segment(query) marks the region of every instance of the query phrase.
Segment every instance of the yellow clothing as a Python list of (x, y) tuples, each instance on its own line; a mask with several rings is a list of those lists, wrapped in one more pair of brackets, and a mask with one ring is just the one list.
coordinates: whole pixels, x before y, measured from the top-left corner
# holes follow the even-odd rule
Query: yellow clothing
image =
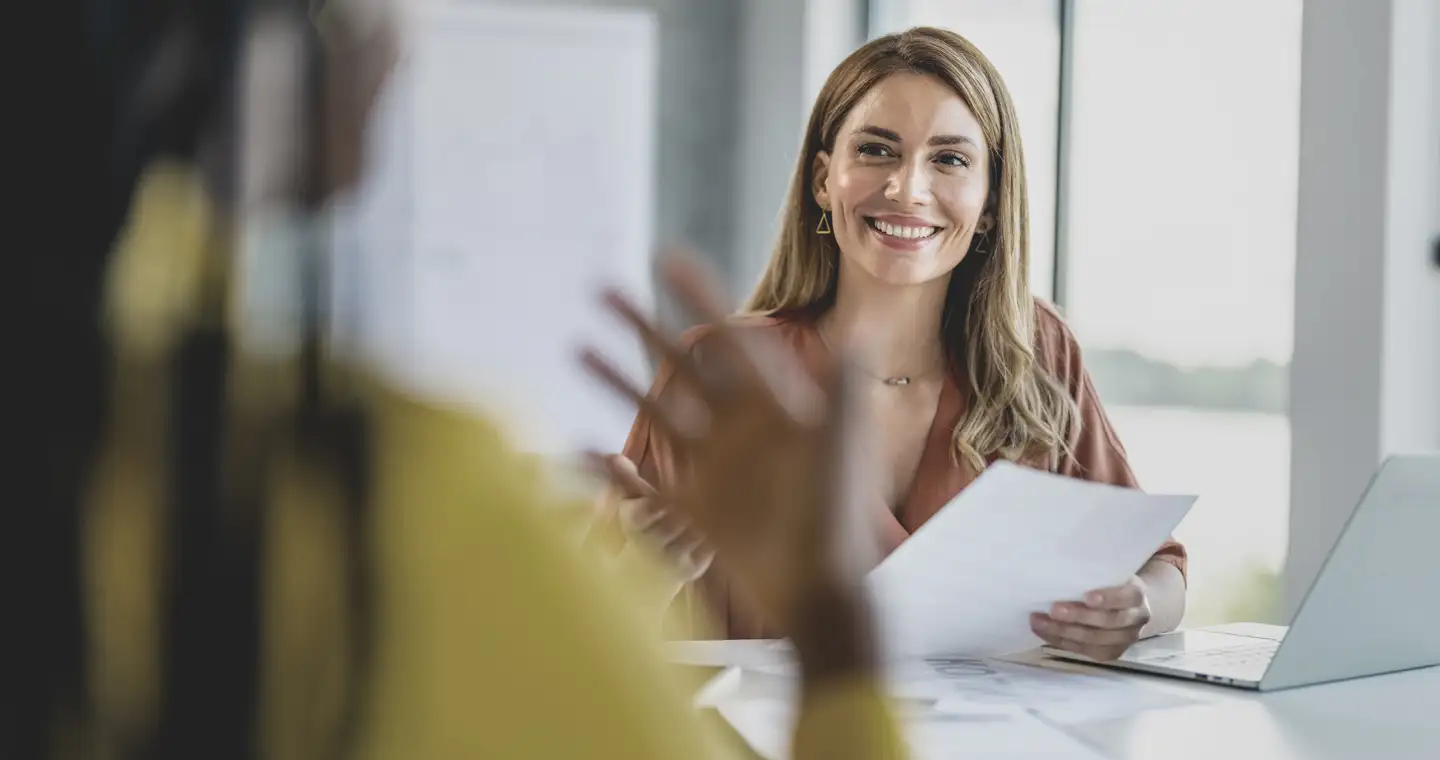
[[(373, 433), (370, 535), (376, 641), (365, 678), (356, 756), (368, 760), (528, 759), (698, 760), (733, 756), (735, 746), (707, 728), (660, 654), (660, 631), (639, 570), (610, 568), (563, 529), (565, 520), (580, 514), (543, 489), (540, 467), (507, 448), (498, 429), (450, 410), (422, 404), (380, 387), (359, 394)], [(328, 464), (296, 448), (272, 451), (267, 514), (259, 748), (264, 757), (280, 760), (320, 757), (334, 739), (345, 695), (358, 685), (346, 654), (348, 621), (341, 488)], [(98, 720), (111, 738), (143, 734), (158, 705), (159, 560), (164, 469), (165, 407), (164, 340), (157, 338), (117, 363), (113, 428), (94, 484), (89, 525), (92, 656)], [(830, 760), (899, 758), (904, 749), (892, 716), (873, 681), (836, 682), (808, 698), (795, 733), (794, 757)], [(172, 190), (139, 194), (134, 226), (175, 222), (175, 213), (195, 210)], [(279, 371), (241, 364), (231, 386), (236, 404), (261, 406), (245, 389), (262, 388), (273, 398)], [(131, 239), (155, 240), (142, 228)]]
[[(386, 509), (376, 532), (387, 537), (380, 560), (388, 575), (382, 606), (389, 607), (380, 629), (391, 632), (379, 653), (372, 740), (367, 757), (626, 758), (698, 758), (719, 756), (717, 737), (707, 736), (658, 655), (659, 635), (614, 589), (615, 577), (600, 573), (548, 524), (539, 510), (545, 499), (532, 479), (511, 476), (526, 471), (492, 430), (392, 397), (380, 404), (381, 477), (379, 503), (417, 505), (414, 509)], [(885, 758), (897, 756), (898, 739), (873, 683), (851, 683), (819, 696), (805, 713), (794, 754), (804, 758)], [(475, 494), (422, 507), (425, 494)]]

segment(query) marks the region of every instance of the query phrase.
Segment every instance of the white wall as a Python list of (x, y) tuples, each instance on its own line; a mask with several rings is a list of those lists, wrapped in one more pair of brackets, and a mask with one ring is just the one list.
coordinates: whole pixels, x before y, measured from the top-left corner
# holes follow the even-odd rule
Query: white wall
[[(812, 100), (832, 67), (862, 41), (862, 0), (405, 0), (414, 3), (614, 8), (637, 8), (656, 14), (659, 43), (656, 190), (653, 238), (658, 244), (684, 242), (707, 254), (729, 278), (736, 297), (748, 292), (771, 252), (778, 216)], [(687, 320), (661, 298), (659, 305), (662, 318), (680, 327)], [(374, 324), (354, 327), (375, 331)]]
[(639, 8), (655, 13), (659, 27), (657, 196), (655, 239), (661, 244), (683, 241), (695, 246), (728, 269), (735, 246), (734, 186), (736, 178), (739, 51), (741, 0), (446, 0), (452, 2), (531, 6)]
[(1440, 65), (1440, 3), (1435, 0), (1307, 0), (1304, 13), (1294, 358), (1291, 371), (1292, 501), (1290, 549), (1285, 575), (1284, 615), (1290, 618), (1378, 463), (1393, 451), (1440, 448), (1440, 273), (1429, 260), (1429, 239), (1440, 231)]
[[(458, 1), (529, 5), (635, 7), (655, 11), (660, 27), (658, 198), (656, 240), (662, 243), (685, 242), (708, 254), (727, 275), (737, 298), (747, 294), (771, 253), (780, 210), (813, 98), (833, 66), (863, 41), (862, 0), (454, 0)], [(678, 322), (684, 317), (661, 310)]]

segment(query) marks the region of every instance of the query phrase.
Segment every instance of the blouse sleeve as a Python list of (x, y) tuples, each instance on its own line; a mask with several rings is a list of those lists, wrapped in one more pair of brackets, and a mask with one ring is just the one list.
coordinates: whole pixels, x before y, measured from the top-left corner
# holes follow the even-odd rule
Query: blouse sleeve
[[(642, 410), (637, 413), (620, 454), (634, 463), (640, 476), (649, 483), (660, 488), (671, 488), (677, 483), (678, 453), (673, 443), (655, 423), (649, 412)], [(591, 534), (593, 538), (603, 541), (606, 546), (618, 548), (626, 542), (619, 530), (616, 499), (608, 498), (602, 501), (600, 514)], [(667, 389), (676, 369), (670, 362), (663, 362), (658, 369), (647, 394), (647, 398), (664, 404), (668, 398)], [(680, 343), (687, 351), (691, 351), (708, 330), (703, 325), (688, 331), (681, 336)]]
[[(642, 478), (658, 487), (672, 488), (677, 482), (678, 454), (674, 444), (654, 422), (653, 417), (642, 409), (636, 417), (621, 453), (635, 464)], [(661, 362), (647, 397), (663, 405), (671, 401), (670, 383), (676, 368), (669, 362)], [(681, 348), (693, 353), (697, 345), (709, 331), (707, 325), (688, 330), (680, 339)]]

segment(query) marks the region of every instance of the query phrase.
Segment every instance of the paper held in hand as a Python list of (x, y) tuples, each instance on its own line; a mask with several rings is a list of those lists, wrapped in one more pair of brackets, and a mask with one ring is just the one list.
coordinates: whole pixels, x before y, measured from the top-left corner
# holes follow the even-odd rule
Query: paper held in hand
[(1197, 497), (1192, 495), (1152, 495), (1139, 490), (1096, 483), (1031, 469), (1003, 461), (995, 463), (870, 573), (868, 584), (873, 597), (887, 657), (992, 656), (1030, 650), (1044, 643), (1030, 631), (1029, 614), (1049, 611), (1053, 602), (1080, 599), (1090, 590), (1123, 584), (1138, 571), (1187, 514)]

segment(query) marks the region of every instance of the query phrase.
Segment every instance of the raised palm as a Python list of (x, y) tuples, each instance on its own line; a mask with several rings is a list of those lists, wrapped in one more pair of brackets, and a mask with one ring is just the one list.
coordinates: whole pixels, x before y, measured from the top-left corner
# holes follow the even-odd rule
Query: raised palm
[(676, 442), (686, 472), (681, 489), (661, 496), (696, 525), (717, 556), (717, 566), (756, 608), (788, 632), (808, 598), (857, 590), (866, 570), (873, 565), (876, 544), (859, 496), (868, 493), (869, 460), (860, 452), (864, 414), (842, 362), (822, 367), (817, 377), (762, 331), (735, 331), (726, 326), (723, 301), (698, 263), (691, 257), (671, 255), (663, 268), (665, 281), (677, 298), (715, 327), (690, 353), (666, 338), (621, 295), (609, 294), (606, 301), (646, 342), (675, 366), (673, 403), (661, 404), (647, 397), (599, 356), (589, 352), (584, 359), (594, 373), (650, 414)]

